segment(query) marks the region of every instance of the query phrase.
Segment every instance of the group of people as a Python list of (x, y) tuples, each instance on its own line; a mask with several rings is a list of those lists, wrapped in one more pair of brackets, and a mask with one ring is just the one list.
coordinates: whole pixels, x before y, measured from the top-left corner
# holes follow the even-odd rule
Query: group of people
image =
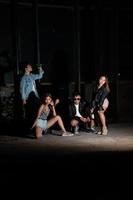
[[(40, 67), (37, 74), (32, 73), (33, 69), (31, 63), (27, 63), (23, 66), (24, 68), (24, 74), (21, 79), (20, 84), (20, 91), (22, 102), (24, 109), (24, 117), (29, 129), (34, 130), (35, 135), (36, 139), (42, 137), (44, 133), (46, 133), (50, 128), (57, 123), (61, 130), (59, 131), (61, 136), (73, 136), (74, 134), (78, 134), (80, 130), (85, 130), (83, 131), (91, 132), (102, 135), (107, 135), (108, 129), (106, 122), (105, 112), (109, 105), (108, 96), (110, 90), (108, 82), (108, 78), (104, 75), (99, 78), (98, 83), (95, 88), (93, 94), (91, 102), (83, 101), (79, 92), (75, 92), (72, 97), (71, 101), (68, 106), (68, 118), (70, 127), (70, 131), (68, 132), (65, 127), (62, 117), (58, 114), (56, 110), (56, 106), (60, 101), (59, 99), (53, 100), (51, 93), (46, 93), (41, 101), (38, 94), (36, 84), (36, 80), (43, 78), (44, 70)], [(98, 125), (100, 128), (97, 132), (95, 128)]]

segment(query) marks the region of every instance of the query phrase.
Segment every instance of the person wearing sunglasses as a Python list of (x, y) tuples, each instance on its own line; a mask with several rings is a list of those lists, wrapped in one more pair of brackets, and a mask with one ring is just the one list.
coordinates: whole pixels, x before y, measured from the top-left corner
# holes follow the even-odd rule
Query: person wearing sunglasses
[(86, 101), (82, 101), (81, 98), (81, 97), (80, 93), (76, 92), (77, 93), (74, 93), (71, 103), (69, 105), (69, 118), (70, 122), (71, 130), (74, 134), (78, 134), (80, 129), (82, 129), (82, 127), (85, 131), (85, 128), (90, 126), (90, 119), (89, 115), (88, 108)]

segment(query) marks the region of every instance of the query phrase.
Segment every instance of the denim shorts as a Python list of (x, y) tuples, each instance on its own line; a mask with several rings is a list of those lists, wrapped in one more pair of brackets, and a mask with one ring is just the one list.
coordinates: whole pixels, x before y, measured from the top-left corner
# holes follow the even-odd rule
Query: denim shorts
[(48, 129), (48, 127), (47, 120), (39, 119), (37, 121), (36, 127), (37, 126), (43, 129), (44, 131)]

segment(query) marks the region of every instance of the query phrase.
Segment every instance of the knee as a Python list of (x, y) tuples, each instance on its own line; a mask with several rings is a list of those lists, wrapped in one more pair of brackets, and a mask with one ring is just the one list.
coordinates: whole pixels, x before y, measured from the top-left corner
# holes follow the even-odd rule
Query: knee
[(71, 126), (73, 126), (73, 127), (77, 125), (76, 121), (74, 120), (71, 121)]
[(61, 119), (60, 115), (56, 115), (55, 119), (56, 117), (56, 120), (60, 120)]
[(42, 130), (39, 129), (41, 128), (36, 127), (35, 136), (36, 139), (38, 139), (42, 137)]
[(102, 111), (98, 111), (98, 115), (104, 115), (104, 110)]

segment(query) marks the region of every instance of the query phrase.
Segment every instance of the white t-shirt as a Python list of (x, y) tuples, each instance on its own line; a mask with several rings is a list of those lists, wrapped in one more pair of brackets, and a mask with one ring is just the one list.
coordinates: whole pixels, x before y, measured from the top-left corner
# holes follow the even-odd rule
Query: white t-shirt
[(82, 117), (79, 111), (79, 104), (75, 104), (76, 112), (75, 116), (80, 117)]

